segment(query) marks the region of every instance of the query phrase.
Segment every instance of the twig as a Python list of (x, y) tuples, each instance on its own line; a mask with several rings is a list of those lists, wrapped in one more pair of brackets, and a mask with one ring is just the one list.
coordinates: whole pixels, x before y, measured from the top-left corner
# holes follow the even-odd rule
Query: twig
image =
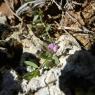
[(66, 4), (65, 4), (64, 8), (68, 10), (73, 9), (72, 2), (71, 0), (66, 0)]
[(24, 4), (19, 8), (18, 9), (16, 12), (16, 14), (20, 16), (20, 15), (26, 11), (27, 11), (31, 8), (32, 9), (31, 7), (34, 2), (35, 1), (30, 1), (32, 2), (28, 2)]
[(82, 30), (83, 31), (87, 33), (90, 33), (88, 32), (93, 33), (94, 33), (94, 32), (88, 29), (84, 26), (83, 27), (82, 25), (79, 21), (67, 12), (66, 13), (74, 22), (78, 22), (78, 24), (82, 26)]
[(75, 37), (66, 30), (63, 28), (61, 29), (65, 31), (64, 32), (68, 34), (75, 42), (79, 48), (81, 48), (80, 44), (78, 42)]
[(80, 32), (83, 31), (83, 30), (77, 27), (78, 28), (73, 27), (69, 27), (63, 26), (64, 29), (69, 30), (80, 31)]
[(62, 7), (54, 0), (51, 1), (54, 3), (55, 3), (59, 10), (62, 10)]
[(72, 3), (76, 5), (80, 5), (81, 7), (82, 3), (77, 3), (79, 2), (72, 1)]
[(58, 27), (60, 27), (61, 31), (62, 30), (72, 38), (80, 49), (81, 47), (76, 38), (70, 33), (66, 30), (66, 26), (64, 29), (64, 25), (63, 27), (61, 23), (61, 25), (56, 22)]
[[(44, 4), (45, 4), (45, 1), (39, 0), (42, 2), (38, 2), (37, 0), (35, 1), (31, 1), (24, 4), (16, 11), (16, 14), (20, 16), (22, 14), (26, 12), (31, 9), (33, 12), (33, 8), (34, 8), (39, 5)], [(33, 6), (33, 4), (34, 4), (34, 5)]]

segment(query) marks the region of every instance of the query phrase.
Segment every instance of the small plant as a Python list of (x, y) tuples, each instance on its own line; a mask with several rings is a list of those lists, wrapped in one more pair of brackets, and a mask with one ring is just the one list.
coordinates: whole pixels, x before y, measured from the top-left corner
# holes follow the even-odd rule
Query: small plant
[(42, 10), (40, 9), (36, 10), (35, 10), (33, 17), (33, 20), (31, 24), (32, 24), (32, 30), (36, 36), (44, 40), (45, 41), (49, 42), (49, 44), (52, 40), (52, 37), (51, 39), (49, 32), (52, 31), (52, 25), (47, 23), (43, 20), (44, 16)]
[(23, 77), (24, 78), (28, 80), (29, 80), (34, 77), (39, 76), (40, 76), (40, 72), (38, 68), (39, 68), (37, 64), (36, 66), (36, 63), (32, 60), (30, 61), (26, 61), (24, 62), (27, 67), (30, 67), (31, 71), (31, 72), (26, 73)]
[(34, 70), (31, 72), (26, 73), (23, 77), (24, 78), (27, 80), (29, 80), (33, 78), (34, 77), (40, 76), (40, 72), (37, 68), (36, 70)]
[(58, 49), (58, 45), (54, 43), (52, 43), (50, 42), (53, 42), (53, 38), (51, 38), (50, 34), (49, 34), (51, 30), (52, 32), (52, 25), (48, 23), (46, 23), (43, 19), (43, 11), (41, 9), (37, 9), (37, 11), (36, 9), (33, 15), (33, 19), (31, 25), (32, 30), (36, 36), (40, 38), (49, 43), (50, 43), (52, 44), (50, 44), (46, 47), (47, 49), (43, 51), (39, 54), (39, 58), (43, 60), (44, 60), (41, 64), (40, 66), (36, 65), (36, 63), (32, 60), (23, 62), (27, 65), (27, 67), (31, 68), (30, 69), (30, 72), (24, 75), (24, 79), (25, 78), (29, 80), (34, 77), (39, 76), (40, 76), (40, 69), (44, 68), (42, 69), (46, 70), (50, 69), (55, 66), (59, 63), (59, 59), (58, 58), (55, 54), (56, 53)]
[(52, 43), (48, 45), (48, 49), (52, 52), (55, 52), (53, 53), (57, 52), (58, 48), (59, 48), (58, 45), (54, 44), (56, 43)]
[(44, 68), (48, 69), (52, 68), (52, 67), (57, 65), (58, 63), (59, 65), (59, 60), (57, 56), (54, 54), (56, 53), (58, 49), (58, 45), (54, 44), (56, 43), (52, 43), (48, 45), (48, 51), (46, 51), (40, 54), (40, 57), (45, 60), (43, 64), (44, 64)]
[(37, 69), (38, 68), (38, 64), (37, 66), (33, 61), (25, 61), (25, 63), (27, 66), (31, 66), (31, 68), (33, 68)]
[(29, 80), (34, 77), (40, 76), (40, 69), (42, 69), (42, 68), (46, 70), (48, 70), (57, 65), (58, 63), (59, 65), (59, 60), (57, 56), (56, 57), (55, 53), (58, 49), (58, 45), (54, 44), (56, 43), (53, 43), (49, 44), (47, 48), (48, 48), (47, 52), (46, 49), (43, 53), (42, 51), (41, 54), (39, 56), (40, 58), (44, 60), (44, 61), (40, 66), (36, 65), (36, 64), (33, 60), (29, 61), (27, 61), (23, 62), (27, 65), (26, 66), (30, 67), (31, 71), (31, 72), (26, 73), (23, 77), (24, 78), (28, 80)]

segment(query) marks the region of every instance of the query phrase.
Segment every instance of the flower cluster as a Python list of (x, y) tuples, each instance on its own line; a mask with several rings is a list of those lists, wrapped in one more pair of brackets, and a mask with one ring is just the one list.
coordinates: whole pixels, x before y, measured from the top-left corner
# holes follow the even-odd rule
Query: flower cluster
[(53, 52), (55, 53), (55, 51), (56, 53), (59, 47), (57, 44), (53, 43), (52, 43), (48, 45), (48, 49)]

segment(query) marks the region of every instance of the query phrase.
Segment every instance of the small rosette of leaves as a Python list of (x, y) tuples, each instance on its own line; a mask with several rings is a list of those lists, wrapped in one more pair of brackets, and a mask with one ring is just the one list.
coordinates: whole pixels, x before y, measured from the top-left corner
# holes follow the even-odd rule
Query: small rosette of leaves
[(57, 56), (56, 55), (52, 53), (47, 51), (47, 52), (41, 54), (40, 57), (45, 60), (44, 61), (43, 65), (44, 63), (44, 68), (46, 69), (50, 69), (55, 66), (59, 64), (59, 60)]

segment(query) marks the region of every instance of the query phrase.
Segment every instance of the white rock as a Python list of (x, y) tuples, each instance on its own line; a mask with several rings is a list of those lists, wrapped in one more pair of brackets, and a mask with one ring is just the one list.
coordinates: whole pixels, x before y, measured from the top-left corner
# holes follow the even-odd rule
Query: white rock
[(38, 79), (39, 78), (34, 78), (30, 80), (27, 86), (27, 88), (31, 90), (32, 91), (37, 91), (40, 87), (40, 83)]
[(63, 35), (55, 42), (58, 44), (59, 48), (57, 52), (56, 53), (57, 56), (63, 55), (64, 53), (65, 56), (69, 54), (74, 54), (76, 52), (74, 51), (81, 50), (81, 48), (77, 41), (75, 39), (68, 35)]
[(59, 88), (55, 86), (51, 86), (50, 89), (50, 95), (65, 95), (62, 91), (61, 92)]
[[(28, 81), (24, 79), (23, 78), (21, 85), (21, 86), (23, 89), (23, 93), (26, 93), (31, 89), (27, 87), (28, 83)], [(19, 94), (20, 94), (20, 93), (19, 92)]]
[(0, 23), (2, 24), (6, 24), (7, 20), (6, 16), (0, 16)]
[(60, 69), (63, 69), (66, 65), (67, 64), (66, 59), (69, 57), (67, 56), (61, 56), (59, 59), (60, 63), (58, 64), (60, 67)]
[(31, 79), (27, 86), (28, 89), (31, 89), (31, 91), (37, 91), (37, 90), (46, 86), (45, 80), (46, 78), (46, 74), (44, 74), (40, 77), (39, 77)]
[(37, 52), (42, 50), (43, 44), (43, 43), (40, 39), (33, 35), (31, 39), (31, 40), (26, 39), (22, 40), (22, 42), (24, 49), (23, 47), (23, 52), (26, 52), (31, 53), (35, 55), (37, 54)]
[(50, 95), (48, 87), (46, 87), (39, 90), (39, 91), (34, 94), (35, 95)]
[(18, 78), (17, 73), (13, 70), (11, 70), (10, 73), (10, 75), (11, 73), (14, 78), (14, 80), (17, 80)]
[(53, 71), (49, 71), (48, 73), (45, 81), (47, 84), (52, 83), (56, 81), (56, 79), (55, 75)]
[(57, 68), (53, 68), (49, 71), (48, 71), (45, 82), (47, 83), (47, 84), (56, 82), (57, 81), (60, 74), (60, 70), (62, 69), (60, 69), (56, 67)]
[(46, 74), (44, 74), (40, 77), (39, 78), (40, 87), (42, 88), (46, 86), (45, 80), (46, 78)]

